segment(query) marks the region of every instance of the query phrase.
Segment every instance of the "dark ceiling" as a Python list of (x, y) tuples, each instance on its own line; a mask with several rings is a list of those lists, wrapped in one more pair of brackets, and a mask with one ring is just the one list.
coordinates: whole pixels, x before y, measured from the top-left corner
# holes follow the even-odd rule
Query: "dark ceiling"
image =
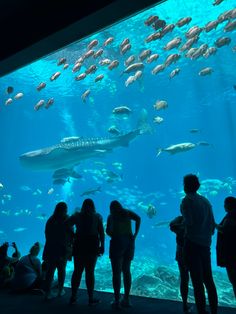
[(1, 0), (0, 5), (0, 21), (1, 43), (0, 56), (0, 76), (2, 76), (67, 45), (72, 42), (84, 37), (115, 22), (146, 8), (163, 1), (161, 0), (93, 0), (79, 1), (65, 0), (67, 1), (45, 0), (36, 1), (28, 0)]

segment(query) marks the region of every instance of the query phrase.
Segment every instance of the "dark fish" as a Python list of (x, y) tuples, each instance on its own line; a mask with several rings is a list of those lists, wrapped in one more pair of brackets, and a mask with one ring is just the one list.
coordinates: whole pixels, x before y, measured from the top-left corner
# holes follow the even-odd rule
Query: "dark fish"
[(6, 90), (7, 95), (8, 94), (13, 93), (14, 89), (12, 86), (8, 86)]
[(154, 22), (152, 26), (155, 30), (162, 29), (166, 26), (166, 22), (167, 21), (163, 20), (158, 19), (158, 20)]
[(81, 197), (86, 195), (95, 194), (97, 192), (101, 192), (101, 186), (98, 187), (94, 189), (90, 189), (85, 191), (81, 194), (80, 195)]
[(158, 16), (150, 16), (149, 18), (144, 21), (144, 24), (148, 26), (149, 26), (157, 21), (159, 18)]
[(66, 63), (66, 58), (64, 57), (62, 58), (60, 58), (57, 63), (58, 67), (59, 66)]
[(236, 85), (233, 85), (233, 87), (236, 91)]

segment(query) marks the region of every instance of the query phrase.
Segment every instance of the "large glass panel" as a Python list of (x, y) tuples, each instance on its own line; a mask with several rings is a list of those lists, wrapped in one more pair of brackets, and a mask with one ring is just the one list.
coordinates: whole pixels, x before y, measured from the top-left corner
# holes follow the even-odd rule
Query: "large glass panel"
[[(17, 241), (22, 254), (26, 254), (33, 242), (40, 241), (43, 245), (45, 223), (59, 200), (67, 201), (70, 214), (80, 207), (85, 197), (92, 197), (105, 222), (108, 214), (110, 201), (117, 198), (125, 207), (137, 212), (142, 218), (141, 230), (136, 242), (136, 255), (132, 265), (133, 279), (132, 294), (153, 297), (180, 300), (178, 271), (175, 259), (175, 237), (168, 227), (168, 222), (179, 214), (179, 204), (183, 196), (182, 179), (186, 173), (198, 174), (202, 183), (200, 192), (210, 199), (217, 223), (224, 217), (223, 201), (226, 196), (235, 195), (236, 186), (235, 149), (236, 115), (236, 41), (235, 0), (226, 0), (213, 6), (213, 0), (201, 1), (169, 0), (161, 4), (79, 41), (0, 79), (0, 134), (1, 152), (0, 175), (0, 241)], [(224, 269), (216, 267), (215, 236), (212, 248), (212, 261), (220, 304), (233, 306), (233, 293)], [(108, 256), (108, 237), (106, 243), (106, 254), (98, 261), (96, 273), (96, 290), (112, 291), (110, 262)], [(31, 156), (29, 161), (19, 158), (22, 154), (47, 147), (52, 150), (43, 156)], [(69, 285), (73, 264), (68, 262), (67, 273), (67, 284)], [(63, 152), (66, 147), (70, 153), (70, 160), (64, 157)], [(108, 141), (99, 146), (97, 141), (104, 138)], [(80, 145), (80, 154), (74, 155)], [(147, 19), (154, 15), (153, 21)]]

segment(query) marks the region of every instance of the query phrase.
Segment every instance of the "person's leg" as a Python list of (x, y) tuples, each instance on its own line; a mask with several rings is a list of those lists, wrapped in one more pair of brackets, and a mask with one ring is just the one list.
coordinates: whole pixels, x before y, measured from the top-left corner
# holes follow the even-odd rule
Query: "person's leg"
[(57, 265), (58, 277), (58, 295), (61, 296), (66, 292), (63, 292), (64, 285), (66, 273), (66, 260), (61, 260), (63, 261), (59, 261)]
[(180, 291), (182, 299), (183, 305), (183, 310), (185, 313), (188, 309), (188, 302), (187, 304), (188, 297), (189, 273), (189, 272), (186, 266), (183, 261), (178, 261), (178, 265), (180, 276)]
[(236, 299), (236, 265), (231, 265), (233, 266), (227, 266), (226, 269), (229, 280), (231, 283), (232, 284), (235, 297)]
[[(86, 284), (89, 300), (89, 304), (92, 304), (94, 300), (93, 296), (95, 281), (95, 277), (94, 272), (96, 264), (97, 258), (97, 256), (90, 256), (92, 257), (87, 257), (87, 259), (85, 265), (85, 276)], [(97, 303), (96, 301), (95, 303)]]
[(76, 257), (74, 257), (74, 269), (71, 280), (71, 285), (72, 293), (70, 302), (72, 303), (75, 302), (77, 293), (77, 291), (79, 287), (81, 280), (82, 275), (85, 265), (83, 259)]
[(194, 291), (195, 302), (196, 304), (197, 310), (199, 314), (205, 314), (206, 312), (205, 307), (206, 309), (206, 302), (204, 286), (203, 281), (203, 273), (202, 264), (199, 246), (194, 244), (189, 241), (187, 241), (184, 248), (184, 254), (186, 262), (186, 266), (188, 267), (190, 274)]
[(52, 282), (54, 277), (54, 275), (56, 268), (56, 264), (54, 263), (48, 263), (46, 275), (45, 282), (45, 297), (48, 298), (50, 297), (51, 287)]
[(126, 258), (123, 260), (122, 269), (123, 274), (124, 288), (124, 298), (125, 300), (129, 300), (129, 297), (131, 288), (131, 284), (132, 280), (130, 268), (131, 266), (131, 260)]
[(121, 279), (121, 274), (123, 261), (123, 257), (119, 257), (117, 258), (113, 258), (111, 259), (112, 271), (112, 278), (114, 293), (115, 302), (118, 303), (119, 303), (120, 297)]
[(203, 279), (205, 286), (207, 290), (208, 298), (211, 311), (212, 314), (216, 314), (217, 313), (218, 299), (217, 293), (215, 285), (212, 274), (211, 261), (210, 248), (204, 247), (201, 254), (202, 255), (203, 275)]

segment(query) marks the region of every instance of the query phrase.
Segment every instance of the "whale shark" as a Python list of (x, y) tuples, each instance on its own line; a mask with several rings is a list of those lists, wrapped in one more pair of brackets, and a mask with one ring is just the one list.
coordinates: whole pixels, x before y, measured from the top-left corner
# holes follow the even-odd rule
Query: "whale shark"
[(121, 135), (105, 138), (94, 138), (74, 137), (70, 137), (62, 139), (59, 143), (49, 147), (43, 148), (25, 153), (18, 157), (22, 166), (35, 171), (53, 170), (55, 171), (59, 169), (72, 169), (76, 166), (82, 161), (94, 157), (100, 157), (118, 147), (127, 147), (131, 141), (139, 135), (143, 133), (141, 129), (137, 129)]

